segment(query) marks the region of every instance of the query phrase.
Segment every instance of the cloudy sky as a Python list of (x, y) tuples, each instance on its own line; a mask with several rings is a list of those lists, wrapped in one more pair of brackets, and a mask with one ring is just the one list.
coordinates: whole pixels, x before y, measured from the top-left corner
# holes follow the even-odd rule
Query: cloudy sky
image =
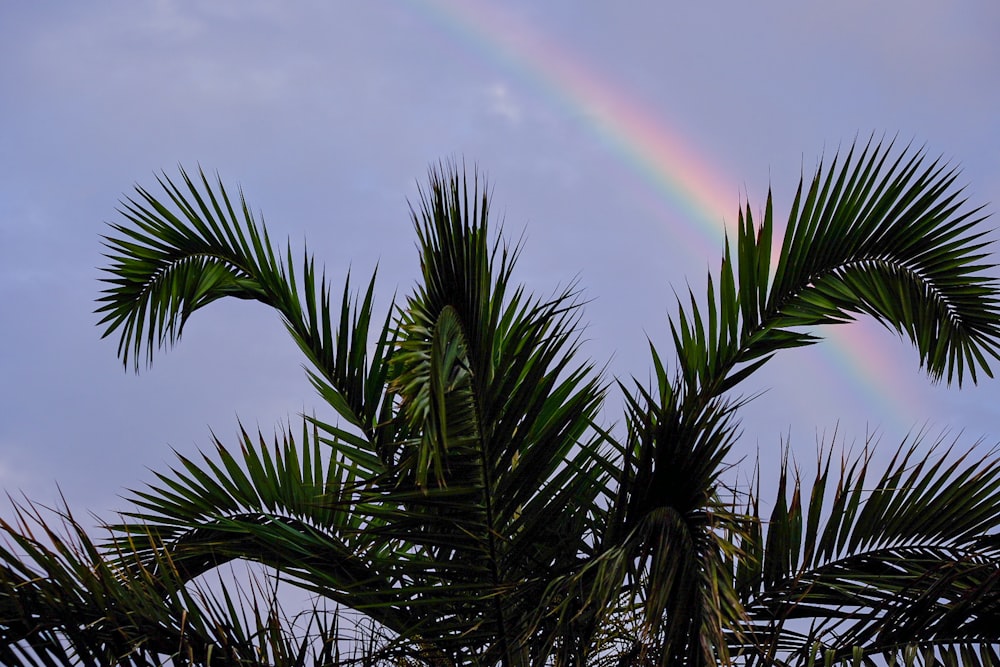
[[(302, 411), (320, 410), (304, 378), (299, 355), (274, 315), (253, 303), (220, 303), (193, 318), (181, 344), (138, 375), (123, 370), (111, 340), (101, 340), (94, 309), (103, 257), (99, 238), (133, 184), (153, 185), (156, 171), (201, 165), (244, 191), (275, 237), (308, 243), (335, 282), (380, 266), (380, 294), (404, 293), (418, 271), (407, 205), (432, 162), (456, 157), (487, 172), (507, 235), (526, 239), (519, 278), (540, 293), (577, 278), (589, 297), (585, 351), (619, 377), (648, 377), (647, 336), (665, 346), (675, 289), (702, 289), (706, 269), (718, 267), (722, 228), (734, 224), (741, 200), (759, 212), (770, 184), (780, 216), (786, 215), (798, 176), (858, 137), (898, 136), (960, 166), (970, 201), (995, 213), (1000, 199), (1000, 7), (993, 0), (685, 3), (662, 0), (622, 3), (422, 0), (391, 2), (106, 0), (87, 3), (3, 3), (0, 19), (0, 487), (51, 504), (62, 489), (72, 507), (102, 512), (125, 506), (118, 496), (172, 463), (171, 447), (189, 455), (210, 444), (210, 431), (231, 442), (239, 421), (267, 432)], [(741, 451), (773, 461), (786, 434), (806, 462), (825, 432), (857, 445), (873, 429), (891, 447), (914, 425), (953, 429), (965, 444), (1000, 441), (999, 383), (959, 389), (931, 385), (918, 370), (914, 350), (869, 321), (832, 331), (825, 346), (784, 354), (745, 389), (766, 392), (746, 409)]]

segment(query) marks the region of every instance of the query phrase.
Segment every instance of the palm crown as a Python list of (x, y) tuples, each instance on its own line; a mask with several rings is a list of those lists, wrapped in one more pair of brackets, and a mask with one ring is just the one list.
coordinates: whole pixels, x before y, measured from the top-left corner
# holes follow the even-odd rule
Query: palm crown
[(738, 432), (736, 387), (780, 350), (817, 343), (815, 328), (868, 314), (911, 341), (930, 377), (956, 383), (987, 374), (1000, 349), (1000, 313), (995, 282), (986, 275), (983, 221), (953, 187), (955, 172), (914, 152), (871, 145), (823, 168), (797, 191), (782, 241), (775, 240), (770, 196), (759, 225), (746, 207), (702, 300), (689, 290), (671, 323), (676, 359), (671, 368), (652, 345), (653, 382), (617, 382), (627, 408), (620, 427), (605, 428), (601, 410), (608, 385), (590, 362), (577, 360), (579, 302), (573, 286), (540, 299), (512, 281), (518, 251), (491, 234), (486, 189), (450, 164), (434, 169), (414, 214), (423, 277), (407, 299), (376, 314), (373, 276), (363, 291), (334, 290), (308, 253), (276, 248), (245, 202), (203, 176), (161, 179), (162, 199), (139, 187), (106, 241), (110, 266), (98, 309), (126, 367), (150, 363), (155, 349), (177, 342), (191, 313), (225, 296), (256, 300), (275, 308), (308, 360), (308, 375), (335, 418), (309, 417), (274, 443), (243, 431), (235, 448), (216, 440), (215, 456), (187, 459), (133, 496), (134, 507), (98, 546), (68, 516), (69, 536), (59, 534), (31, 507), (21, 509), (19, 525), (3, 524), (12, 545), (0, 551), (0, 659), (9, 664), (161, 664), (319, 664), (339, 661), (330, 618), (314, 609), (311, 636), (291, 636), (274, 611), (240, 610), (234, 596), (199, 599), (187, 582), (234, 559), (257, 560), (318, 595), (365, 614), (385, 632), (377, 656), (389, 662), (432, 665), (801, 664), (873, 659), (990, 663), (1000, 642), (997, 529), (1000, 518), (1000, 466), (994, 458), (918, 454), (917, 440), (903, 444), (884, 473), (873, 473), (866, 455), (832, 468), (828, 451), (808, 485), (783, 462), (772, 515), (760, 516), (760, 491), (728, 487), (722, 473)]

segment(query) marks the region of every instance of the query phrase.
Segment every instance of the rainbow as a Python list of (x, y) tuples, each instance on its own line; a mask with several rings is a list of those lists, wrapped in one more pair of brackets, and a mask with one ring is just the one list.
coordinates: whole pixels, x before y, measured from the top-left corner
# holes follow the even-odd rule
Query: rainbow
[[(725, 214), (739, 198), (739, 191), (702, 153), (664, 123), (664, 118), (602, 78), (580, 58), (495, 3), (478, 0), (410, 0), (416, 12), (452, 40), (522, 78), (557, 105), (579, 118), (586, 130), (599, 138), (653, 194), (654, 199), (692, 223), (670, 231), (691, 251), (710, 257), (722, 249)], [(853, 325), (828, 328), (822, 333), (829, 340), (820, 346), (823, 362), (806, 361), (817, 366), (804, 371), (811, 376), (826, 377), (841, 385), (835, 389), (869, 411), (875, 405), (881, 423), (873, 425), (880, 430), (905, 433), (929, 413), (903, 384), (878, 350), (884, 346), (871, 335)]]

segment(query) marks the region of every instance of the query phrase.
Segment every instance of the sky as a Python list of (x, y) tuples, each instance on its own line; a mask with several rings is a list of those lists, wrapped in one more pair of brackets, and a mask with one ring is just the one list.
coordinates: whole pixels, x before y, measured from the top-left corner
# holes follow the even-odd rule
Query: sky
[[(269, 435), (300, 412), (325, 414), (305, 379), (301, 357), (273, 313), (256, 304), (219, 302), (193, 316), (180, 343), (139, 374), (124, 370), (112, 339), (102, 339), (94, 311), (104, 260), (100, 238), (135, 184), (154, 187), (157, 172), (202, 167), (243, 190), (253, 210), (261, 211), (273, 238), (308, 244), (337, 286), (349, 270), (363, 277), (379, 266), (378, 293), (385, 301), (413, 286), (418, 268), (409, 208), (430, 165), (450, 158), (481, 169), (492, 184), (493, 208), (508, 237), (525, 241), (517, 279), (542, 295), (577, 279), (587, 300), (583, 352), (607, 367), (608, 378), (649, 378), (648, 337), (670, 357), (668, 318), (677, 292), (704, 289), (705, 274), (720, 262), (723, 228), (733, 228), (741, 203), (760, 213), (770, 186), (778, 219), (785, 219), (799, 177), (859, 138), (895, 136), (959, 167), (969, 201), (1000, 219), (1000, 6), (991, 0), (715, 3), (646, 2), (621, 3), (422, 0), (355, 2), (233, 0), (63, 3), (45, 0), (0, 5), (0, 478), (0, 488), (51, 505), (62, 495), (79, 514), (128, 508), (122, 497), (174, 463), (172, 449), (189, 456), (210, 447), (212, 434), (233, 443), (240, 423)], [(764, 467), (777, 465), (785, 438), (803, 462), (812, 461), (821, 439), (859, 448), (871, 432), (890, 450), (913, 428), (949, 433), (965, 446), (1000, 442), (1000, 380), (959, 388), (930, 384), (909, 344), (869, 321), (823, 331), (825, 344), (782, 354), (743, 387), (746, 394), (762, 394), (743, 409), (743, 435), (733, 458), (760, 456)], [(613, 422), (619, 402), (613, 395), (606, 418)]]

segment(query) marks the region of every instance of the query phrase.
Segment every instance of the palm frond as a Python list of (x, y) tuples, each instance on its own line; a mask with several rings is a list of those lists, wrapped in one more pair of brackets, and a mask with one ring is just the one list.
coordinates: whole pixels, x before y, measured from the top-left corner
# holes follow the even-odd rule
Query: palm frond
[(404, 452), (392, 474), (393, 485), (384, 484), (362, 498), (385, 523), (378, 533), (386, 539), (409, 542), (421, 556), (408, 561), (412, 581), (439, 618), (428, 617), (424, 624), (442, 638), (456, 632), (462, 646), (484, 646), (480, 660), (508, 659), (523, 650), (531, 632), (515, 630), (538, 602), (531, 595), (543, 571), (568, 567), (589, 546), (582, 539), (599, 508), (610, 461), (590, 428), (604, 393), (589, 364), (572, 367), (578, 308), (571, 288), (547, 300), (530, 299), (510, 282), (517, 251), (490, 240), (488, 203), (476, 177), (471, 185), (450, 168), (431, 172), (430, 188), (421, 194), (421, 207), (413, 213), (420, 241), (423, 282), (408, 300), (402, 317), (392, 387), (414, 440), (399, 444)]
[(371, 437), (383, 404), (388, 355), (392, 346), (388, 315), (370, 356), (367, 349), (371, 332), (374, 275), (362, 302), (352, 302), (348, 279), (345, 284), (338, 327), (330, 304), (331, 292), (324, 273), (317, 274), (313, 258), (304, 250), (298, 278), (290, 244), (283, 254), (275, 250), (266, 230), (258, 223), (241, 194), (235, 203), (219, 180), (214, 187), (202, 171), (196, 181), (182, 169), (180, 185), (164, 175), (158, 180), (169, 201), (163, 202), (144, 188), (136, 187), (137, 196), (124, 201), (121, 212), (131, 225), (112, 224), (114, 235), (104, 237), (110, 262), (104, 282), (109, 285), (97, 302), (105, 337), (119, 331), (118, 353), (124, 363), (138, 369), (142, 356), (151, 364), (154, 349), (177, 342), (190, 315), (222, 297), (256, 300), (277, 309), (292, 336), (314, 367), (313, 381), (339, 414)]
[(831, 476), (831, 451), (820, 461), (809, 488), (803, 488), (799, 474), (784, 460), (773, 510), (765, 523), (755, 495), (748, 510), (753, 527), (739, 543), (741, 553), (735, 573), (736, 587), (754, 622), (745, 636), (754, 638), (743, 649), (756, 656), (776, 655), (793, 664), (805, 664), (815, 643), (840, 660), (858, 647), (867, 655), (901, 655), (912, 650), (939, 652), (973, 650), (977, 653), (996, 649), (996, 628), (1000, 626), (1000, 465), (994, 450), (972, 458), (972, 449), (956, 456), (939, 441), (927, 453), (919, 437), (899, 447), (881, 476), (871, 479), (871, 450), (841, 465), (839, 475)]
[[(295, 622), (283, 613), (273, 589), (251, 590), (238, 598), (223, 588), (221, 598), (188, 580), (175, 566), (168, 553), (138, 535), (128, 549), (107, 550), (95, 543), (66, 508), (47, 516), (36, 505), (16, 506), (16, 523), (0, 523), (7, 545), (0, 548), (0, 661), (12, 667), (41, 665), (124, 666), (131, 667), (245, 665), (339, 664), (338, 614), (316, 607)], [(283, 629), (297, 626), (301, 632), (293, 636)]]
[[(110, 526), (116, 536), (110, 546), (149, 561), (159, 550), (170, 554), (171, 566), (188, 581), (235, 559), (250, 559), (274, 568), (304, 588), (321, 591), (327, 597), (346, 606), (364, 610), (381, 624), (399, 633), (415, 624), (394, 590), (400, 583), (398, 572), (383, 565), (401, 546), (374, 541), (365, 536), (381, 528), (379, 522), (352, 502), (357, 485), (371, 478), (375, 471), (359, 469), (357, 456), (352, 461), (341, 455), (327, 455), (317, 426), (306, 420), (298, 441), (288, 433), (270, 445), (262, 436), (255, 439), (241, 431), (239, 453), (235, 455), (216, 438), (216, 460), (206, 455), (195, 461), (179, 455), (181, 467), (156, 475), (159, 483), (131, 493), (136, 510), (122, 514), (128, 521)], [(136, 540), (145, 536), (150, 546), (136, 549)]]
[(740, 216), (734, 254), (727, 240), (719, 278), (709, 275), (707, 306), (702, 306), (691, 292), (688, 305), (680, 302), (677, 321), (671, 323), (685, 390), (706, 401), (736, 386), (780, 349), (812, 344), (820, 339), (801, 328), (850, 321), (858, 314), (867, 314), (915, 344), (922, 365), (933, 379), (962, 382), (967, 373), (975, 382), (979, 371), (991, 375), (989, 363), (1000, 356), (1000, 304), (984, 253), (987, 243), (978, 209), (968, 209), (954, 185), (957, 174), (935, 160), (926, 165), (923, 151), (903, 151), (893, 160), (893, 145), (869, 144), (856, 156), (852, 145), (842, 163), (836, 156), (827, 170), (821, 164), (808, 186), (801, 180), (775, 261), (772, 255), (774, 225), (770, 192), (761, 226), (755, 227), (749, 206)]

